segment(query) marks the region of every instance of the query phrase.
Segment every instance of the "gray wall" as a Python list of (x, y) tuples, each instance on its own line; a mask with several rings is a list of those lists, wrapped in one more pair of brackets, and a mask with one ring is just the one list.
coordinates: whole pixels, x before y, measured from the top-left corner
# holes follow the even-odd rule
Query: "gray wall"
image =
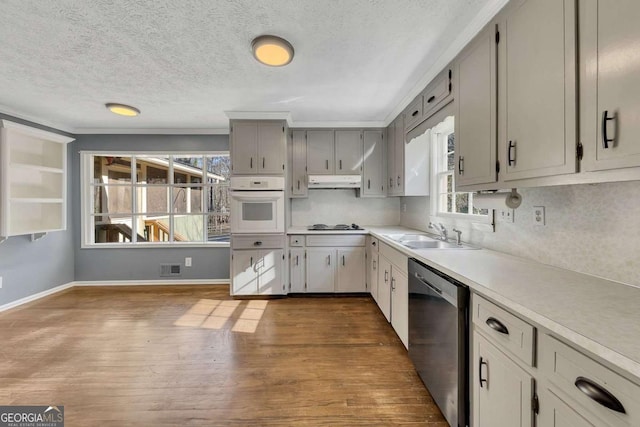
[[(0, 306), (8, 303), (52, 288), (62, 284), (74, 281), (74, 257), (72, 223), (73, 215), (70, 203), (67, 215), (68, 230), (50, 233), (40, 240), (32, 242), (29, 236), (20, 236), (12, 237), (0, 245), (0, 274), (3, 278), (3, 286), (0, 290)], [(1, 118), (58, 133), (68, 135), (62, 132), (9, 116), (0, 113)], [(67, 191), (70, 202), (76, 199), (75, 195), (71, 190), (71, 181), (69, 178)], [(68, 145), (69, 165), (71, 160), (71, 145)]]
[(193, 264), (192, 268), (183, 268), (181, 277), (174, 277), (179, 280), (198, 279), (229, 279), (229, 248), (103, 248), (81, 249), (80, 219), (81, 215), (80, 196), (80, 151), (119, 151), (123, 152), (146, 151), (166, 151), (179, 152), (202, 151), (225, 151), (229, 149), (229, 135), (80, 135), (70, 148), (72, 153), (71, 168), (72, 193), (77, 196), (73, 201), (72, 207), (74, 219), (75, 276), (75, 281), (148, 280), (167, 280), (159, 276), (161, 263), (179, 263), (184, 265), (184, 257), (192, 257)]

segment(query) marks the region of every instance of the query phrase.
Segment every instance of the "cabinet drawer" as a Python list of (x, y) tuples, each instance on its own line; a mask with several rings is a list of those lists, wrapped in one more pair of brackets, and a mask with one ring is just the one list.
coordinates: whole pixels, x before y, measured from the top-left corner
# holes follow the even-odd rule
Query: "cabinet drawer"
[(422, 115), (424, 118), (428, 118), (431, 112), (436, 112), (438, 107), (443, 100), (447, 98), (451, 93), (451, 82), (452, 70), (446, 70), (427, 87), (423, 93), (423, 102)]
[(231, 244), (233, 249), (248, 249), (271, 248), (284, 248), (285, 244), (285, 237), (282, 235), (253, 235), (249, 236), (232, 236)]
[(310, 235), (306, 237), (306, 246), (334, 247), (365, 246), (366, 235)]
[(422, 109), (423, 107), (423, 98), (420, 94), (407, 108), (405, 111), (405, 132), (410, 130), (422, 121), (423, 115)]
[(289, 242), (290, 246), (299, 247), (304, 246), (304, 236), (302, 235), (293, 235), (289, 236)]
[[(581, 414), (586, 410), (604, 421), (611, 426), (631, 427), (640, 425), (640, 387), (604, 366), (552, 337), (543, 333), (540, 343), (540, 367), (552, 384), (569, 397), (576, 405), (575, 409)], [(606, 407), (607, 402), (613, 408), (624, 411), (624, 413)], [(598, 403), (595, 399), (601, 399), (602, 403)]]
[(529, 366), (534, 366), (535, 358), (535, 328), (517, 317), (494, 304), (475, 294), (472, 299), (473, 303), (473, 322), (478, 329), (482, 330), (485, 334), (493, 339), (495, 343), (499, 344)]
[(383, 243), (379, 243), (379, 252), (386, 258), (396, 267), (401, 271), (407, 274), (408, 270), (408, 257), (403, 253), (395, 249), (388, 245)]

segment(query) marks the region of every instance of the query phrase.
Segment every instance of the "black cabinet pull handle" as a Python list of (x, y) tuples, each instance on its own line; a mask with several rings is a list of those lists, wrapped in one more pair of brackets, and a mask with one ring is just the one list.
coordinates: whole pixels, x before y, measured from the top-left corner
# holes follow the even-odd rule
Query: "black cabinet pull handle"
[(253, 166), (253, 159), (251, 156), (250, 161), (250, 167), (252, 170)]
[(610, 142), (614, 142), (615, 138), (608, 138), (607, 131), (607, 122), (615, 120), (615, 116), (609, 117), (608, 116), (608, 110), (603, 111), (602, 120), (602, 142), (604, 150), (609, 148), (609, 144)]
[[(516, 162), (515, 157), (515, 149), (516, 145), (514, 141), (509, 141), (508, 150), (508, 154), (507, 152), (508, 158), (508, 164), (509, 166), (513, 166)], [(512, 158), (512, 151), (514, 155)]]
[(300, 256), (296, 255), (296, 266), (300, 265), (299, 264), (299, 257)]
[(368, 189), (372, 188), (371, 187), (370, 183), (370, 179), (368, 179)]
[(390, 182), (389, 188), (392, 188), (393, 186), (393, 178), (391, 177), (389, 178)]
[(607, 407), (607, 408), (619, 413), (626, 414), (625, 408), (615, 396), (603, 387), (584, 377), (578, 377), (574, 384), (579, 390), (587, 396), (601, 405)]
[(343, 254), (342, 259), (342, 265), (345, 266), (345, 257)]
[(300, 180), (298, 180), (297, 183), (297, 188), (299, 191), (300, 187)]
[(265, 166), (265, 157), (263, 157), (262, 167), (264, 170)]
[(493, 317), (489, 317), (486, 321), (486, 324), (493, 329), (498, 332), (502, 334), (509, 335), (509, 332), (507, 327), (501, 322), (497, 319)]
[(478, 369), (479, 373), (479, 382), (480, 388), (483, 388), (484, 384), (485, 384), (489, 381), (485, 378), (483, 378), (482, 371), (482, 369), (483, 365), (487, 366), (487, 363), (481, 356), (479, 360), (479, 365)]
[(339, 163), (339, 169), (342, 170), (342, 161), (340, 158)]
[(463, 156), (459, 156), (459, 162), (458, 167), (459, 175), (463, 175), (464, 171), (464, 158)]
[(412, 113), (412, 117), (416, 117), (418, 115), (419, 111), (417, 110)]
[(253, 266), (253, 257), (250, 257), (250, 266)]
[(255, 241), (254, 244), (256, 246), (260, 246), (262, 245), (262, 241)]
[(434, 96), (436, 95), (432, 95), (432, 96), (428, 98), (427, 103), (430, 103), (434, 101), (436, 97)]
[(329, 160), (326, 160), (326, 168), (328, 171), (329, 167)]

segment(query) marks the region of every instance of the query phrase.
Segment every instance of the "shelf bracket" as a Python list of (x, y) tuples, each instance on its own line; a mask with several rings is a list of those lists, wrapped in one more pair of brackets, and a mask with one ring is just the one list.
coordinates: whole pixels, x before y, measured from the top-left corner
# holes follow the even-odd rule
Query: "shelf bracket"
[(37, 233), (31, 234), (31, 242), (36, 241), (44, 237), (48, 233), (44, 232), (42, 233)]

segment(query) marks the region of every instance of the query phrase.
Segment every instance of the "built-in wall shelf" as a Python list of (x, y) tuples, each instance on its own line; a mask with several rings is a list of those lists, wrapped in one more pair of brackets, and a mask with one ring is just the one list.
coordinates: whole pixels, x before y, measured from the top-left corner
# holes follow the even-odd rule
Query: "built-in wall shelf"
[(67, 153), (66, 144), (74, 140), (69, 137), (8, 121), (2, 119), (0, 131), (0, 162), (2, 166), (0, 185), (0, 242), (11, 236), (20, 235), (30, 235), (41, 237), (46, 233), (66, 229), (67, 190)]

